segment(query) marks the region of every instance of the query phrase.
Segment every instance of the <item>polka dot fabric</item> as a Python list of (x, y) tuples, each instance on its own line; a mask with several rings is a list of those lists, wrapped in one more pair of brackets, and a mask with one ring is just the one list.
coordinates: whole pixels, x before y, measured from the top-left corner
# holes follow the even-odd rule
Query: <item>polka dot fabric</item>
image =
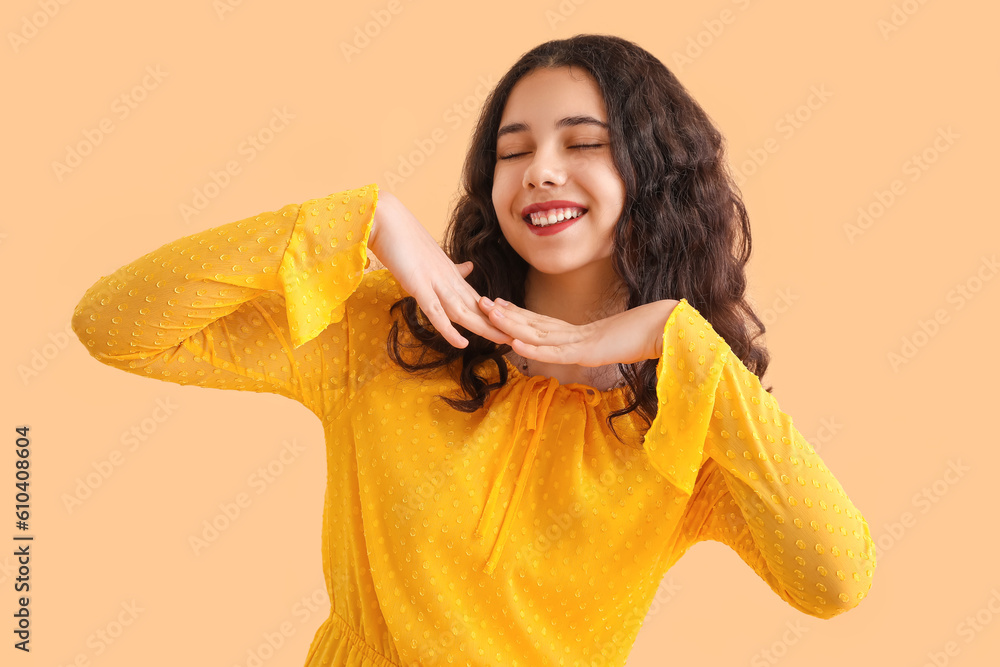
[[(875, 560), (868, 525), (816, 453), (707, 321), (684, 299), (665, 322), (658, 372), (658, 413), (648, 431), (634, 413), (615, 423), (628, 444), (618, 442), (606, 424), (607, 414), (626, 405), (626, 386), (603, 391), (542, 376), (526, 377), (504, 359), (509, 380), (473, 415), (453, 410), (435, 395), (458, 397), (457, 368), (443, 368), (424, 376), (409, 376), (387, 358), (385, 343), (393, 321), (389, 307), (406, 293), (387, 270), (367, 271), (367, 247), (378, 191), (374, 184), (201, 232), (166, 245), (100, 280), (85, 295), (74, 312), (73, 328), (94, 358), (124, 371), (181, 384), (282, 394), (308, 406), (324, 424), (328, 460), (322, 547), (323, 568), (332, 607), (306, 655), (306, 666), (481, 665), (623, 665), (664, 574), (694, 542), (709, 539), (727, 543), (783, 600), (804, 613), (827, 619), (856, 606), (870, 589)], [(487, 381), (499, 380), (500, 369), (491, 361), (476, 370)]]
[[(858, 605), (870, 590), (875, 566), (875, 550), (868, 524), (827, 467), (761, 383), (698, 312), (684, 299), (672, 312), (664, 329), (664, 354), (658, 365), (659, 412), (645, 440), (653, 465), (685, 492), (691, 491), (691, 500), (680, 550), (706, 538), (731, 546), (781, 598), (804, 613), (827, 619)], [(661, 418), (667, 419), (660, 431), (672, 436), (665, 443), (678, 443), (673, 455), (661, 456), (659, 441), (650, 435)]]

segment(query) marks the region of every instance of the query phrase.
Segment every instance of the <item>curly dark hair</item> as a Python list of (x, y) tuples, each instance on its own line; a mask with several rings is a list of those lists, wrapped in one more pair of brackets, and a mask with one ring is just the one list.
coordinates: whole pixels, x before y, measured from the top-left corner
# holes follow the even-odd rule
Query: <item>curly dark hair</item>
[[(482, 109), (464, 163), (460, 193), (444, 234), (443, 250), (456, 264), (472, 260), (475, 268), (465, 280), (480, 294), (503, 298), (523, 308), (527, 263), (504, 238), (492, 201), (498, 127), (508, 98), (517, 81), (537, 68), (580, 67), (594, 77), (605, 101), (613, 160), (625, 187), (625, 203), (613, 235), (612, 265), (627, 290), (626, 310), (659, 300), (684, 298), (710, 322), (752, 373), (762, 377), (770, 360), (765, 346), (754, 342), (766, 329), (746, 299), (745, 266), (751, 254), (751, 233), (746, 209), (725, 160), (724, 139), (711, 120), (672, 73), (658, 59), (634, 43), (615, 36), (584, 34), (540, 44), (523, 55), (493, 88)], [(398, 321), (393, 324), (386, 346), (391, 360), (410, 373), (446, 366), (461, 356), (460, 385), (467, 399), (438, 396), (458, 411), (474, 412), (483, 406), (490, 392), (507, 384), (509, 372), (502, 356), (512, 349), (510, 345), (499, 345), (456, 324), (456, 328), (470, 343), (463, 349), (453, 347), (429, 322), (413, 296), (396, 301), (389, 312), (401, 309), (407, 327), (417, 343), (403, 346), (420, 349), (420, 358), (410, 364), (401, 358)], [(624, 409), (609, 414), (608, 426), (624, 445), (611, 420), (637, 410), (649, 427), (657, 411), (657, 359), (618, 365), (631, 394)], [(500, 382), (489, 383), (474, 370), (489, 360), (499, 367)]]

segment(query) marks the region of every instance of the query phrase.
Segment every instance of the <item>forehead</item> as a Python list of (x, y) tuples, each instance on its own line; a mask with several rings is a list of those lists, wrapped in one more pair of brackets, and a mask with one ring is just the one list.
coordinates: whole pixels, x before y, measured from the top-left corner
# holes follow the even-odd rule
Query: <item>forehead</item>
[[(581, 67), (538, 68), (521, 78), (514, 86), (505, 105), (501, 120), (501, 125), (512, 122), (526, 123), (532, 130), (550, 129), (558, 119), (567, 116), (590, 115), (602, 121), (607, 121), (605, 104), (596, 80)], [(536, 126), (540, 123), (545, 126)]]

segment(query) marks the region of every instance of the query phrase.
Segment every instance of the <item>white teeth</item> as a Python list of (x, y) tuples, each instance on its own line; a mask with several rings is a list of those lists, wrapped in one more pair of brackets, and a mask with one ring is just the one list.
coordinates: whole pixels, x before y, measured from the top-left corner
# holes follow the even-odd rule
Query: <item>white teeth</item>
[(569, 219), (581, 216), (586, 210), (574, 207), (572, 208), (566, 208), (552, 209), (546, 212), (537, 212), (529, 214), (530, 222), (536, 226), (545, 227)]

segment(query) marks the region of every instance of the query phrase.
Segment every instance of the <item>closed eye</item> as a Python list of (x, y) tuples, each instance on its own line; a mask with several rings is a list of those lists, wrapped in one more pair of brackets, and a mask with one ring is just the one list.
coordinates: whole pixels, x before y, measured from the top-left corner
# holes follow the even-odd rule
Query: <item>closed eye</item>
[[(602, 147), (606, 144), (579, 144), (570, 146), (570, 148), (587, 149), (593, 149)], [(498, 159), (505, 160), (511, 159), (523, 155), (527, 153), (522, 152), (520, 153), (511, 153), (504, 155), (498, 156)]]

